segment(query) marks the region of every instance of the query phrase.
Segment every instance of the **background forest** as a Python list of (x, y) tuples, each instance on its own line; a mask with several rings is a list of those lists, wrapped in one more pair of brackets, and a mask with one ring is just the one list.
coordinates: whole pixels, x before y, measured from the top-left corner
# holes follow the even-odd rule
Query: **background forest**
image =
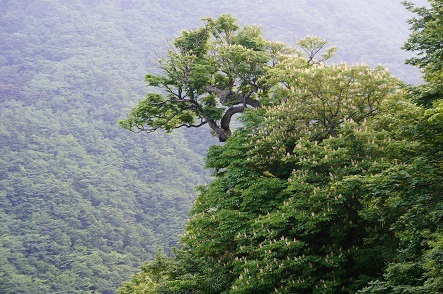
[(181, 234), (195, 196), (194, 187), (209, 180), (209, 173), (203, 169), (203, 157), (208, 146), (217, 142), (206, 129), (178, 131), (168, 135), (158, 132), (148, 135), (136, 135), (118, 127), (117, 123), (146, 92), (143, 75), (156, 70), (152, 61), (164, 53), (168, 42), (182, 30), (201, 26), (201, 18), (230, 13), (242, 24), (260, 25), (266, 38), (291, 44), (308, 34), (317, 34), (339, 48), (334, 61), (365, 62), (372, 66), (382, 64), (403, 81), (414, 83), (419, 81), (418, 71), (402, 62), (411, 55), (400, 49), (409, 35), (406, 19), (412, 16), (396, 1), (283, 1), (219, 1), (216, 6), (210, 1), (158, 1), (30, 0), (16, 1), (0, 0), (0, 293), (83, 293), (92, 289), (99, 293), (113, 293), (146, 260), (152, 259), (157, 248), (162, 248), (169, 254)]

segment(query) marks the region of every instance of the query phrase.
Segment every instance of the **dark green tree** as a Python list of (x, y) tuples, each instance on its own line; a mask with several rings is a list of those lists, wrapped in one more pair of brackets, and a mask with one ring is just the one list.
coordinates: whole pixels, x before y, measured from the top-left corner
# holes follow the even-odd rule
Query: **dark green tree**
[(443, 67), (443, 58), (442, 45), (443, 33), (441, 29), (443, 26), (443, 3), (439, 0), (428, 0), (430, 7), (418, 7), (411, 2), (408, 1), (402, 2), (408, 10), (416, 14), (416, 17), (409, 20), (411, 27), (411, 32), (409, 38), (403, 47), (405, 50), (417, 53), (417, 56), (409, 59), (405, 62), (432, 72), (442, 71)]
[(422, 70), (423, 78), (426, 82), (426, 84), (411, 89), (413, 97), (417, 102), (427, 107), (431, 106), (433, 101), (441, 99), (443, 92), (442, 80), (443, 64), (443, 51), (442, 47), (443, 33), (443, 5), (440, 1), (429, 0), (429, 7), (418, 7), (411, 2), (402, 2), (408, 10), (414, 13), (417, 16), (409, 20), (411, 33), (406, 43), (404, 44), (403, 49), (417, 54), (416, 56), (406, 60), (406, 63), (416, 66)]
[(382, 176), (368, 179), (367, 185), (370, 193), (385, 194), (371, 212), (375, 216), (389, 215), (391, 219), (389, 223), (390, 229), (395, 232), (398, 239), (398, 247), (394, 256), (384, 273), (384, 277), (371, 283), (362, 293), (441, 293), (443, 289), (442, 247), (443, 233), (441, 224), (443, 223), (443, 201), (442, 196), (443, 184), (443, 107), (442, 76), (443, 70), (441, 45), (443, 41), (442, 1), (429, 1), (430, 7), (416, 7), (410, 3), (405, 3), (407, 8), (418, 16), (411, 20), (411, 35), (404, 48), (418, 53), (417, 57), (411, 58), (406, 62), (421, 67), (426, 84), (411, 88), (411, 98), (424, 107), (411, 107), (403, 112), (397, 135), (416, 143), (403, 146), (403, 158), (408, 158), (402, 166), (387, 170)]

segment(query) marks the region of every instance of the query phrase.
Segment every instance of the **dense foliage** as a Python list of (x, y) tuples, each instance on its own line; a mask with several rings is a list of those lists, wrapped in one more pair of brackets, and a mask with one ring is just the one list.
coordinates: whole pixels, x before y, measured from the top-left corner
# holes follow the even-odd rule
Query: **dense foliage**
[[(412, 33), (404, 46), (405, 50), (416, 51), (419, 55), (406, 61), (422, 68), (425, 84), (411, 89), (410, 96), (417, 104), (422, 105), (416, 115), (410, 114), (409, 117), (416, 117), (415, 121), (401, 128), (400, 134), (417, 142), (413, 155), (400, 172), (408, 172), (402, 176), (407, 181), (396, 189), (391, 187), (387, 190), (392, 196), (388, 199), (395, 199), (400, 206), (391, 212), (397, 215), (391, 226), (391, 230), (396, 232), (398, 247), (396, 254), (390, 262), (384, 272), (383, 279), (376, 280), (361, 293), (379, 293), (383, 291), (393, 293), (441, 293), (443, 289), (443, 233), (442, 229), (443, 217), (443, 201), (442, 197), (443, 185), (443, 107), (443, 103), (441, 45), (443, 27), (442, 8), (442, 0), (430, 0), (428, 7), (417, 7), (409, 2), (404, 2), (407, 9), (416, 13), (416, 17), (410, 20)], [(373, 183), (373, 189), (378, 187), (379, 179)], [(394, 177), (388, 173), (385, 177), (389, 180)], [(385, 207), (378, 205), (378, 209), (388, 211)]]
[[(406, 13), (396, 1), (299, 1), (218, 1), (201, 0), (195, 1), (163, 0), (1, 0), (0, 8), (0, 293), (111, 293), (145, 261), (154, 257), (157, 248), (163, 248), (168, 256), (178, 239), (195, 195), (194, 186), (206, 180), (202, 157), (208, 146), (218, 140), (207, 135), (207, 130), (188, 130), (167, 135), (159, 132), (145, 136), (137, 136), (118, 127), (115, 123), (125, 116), (146, 91), (142, 77), (145, 72), (158, 73), (149, 61), (168, 54), (163, 51), (165, 41), (178, 34), (182, 28), (200, 27), (202, 17), (215, 18), (224, 13), (231, 13), (244, 23), (262, 26), (263, 39), (282, 40), (289, 44), (309, 33), (327, 38), (339, 47), (338, 60), (367, 61), (372, 65), (384, 63), (396, 74), (409, 81), (417, 81), (417, 75), (401, 65), (407, 55), (399, 49), (407, 34)], [(144, 266), (142, 271), (178, 276), (186, 272), (197, 273), (198, 264), (191, 262), (183, 263), (158, 256), (157, 264)], [(188, 281), (203, 285), (207, 281), (202, 278)], [(145, 281), (146, 275), (139, 274), (139, 279)]]
[[(441, 293), (443, 289), (443, 236), (442, 232), (443, 214), (443, 187), (442, 158), (443, 110), (441, 86), (441, 69), (437, 69), (440, 49), (428, 50), (420, 65), (424, 71), (426, 84), (418, 87), (405, 86), (380, 67), (372, 69), (364, 65), (326, 64), (306, 66), (307, 60), (299, 56), (282, 55), (276, 65), (268, 71), (267, 82), (271, 84), (267, 106), (246, 111), (242, 117), (243, 124), (223, 146), (211, 146), (207, 155), (206, 166), (214, 170), (214, 181), (201, 187), (182, 238), (182, 245), (173, 259), (160, 255), (142, 267), (142, 271), (119, 289), (119, 293), (405, 293)], [(408, 50), (426, 47), (429, 40), (424, 34), (439, 34), (443, 29), (439, 21), (441, 1), (431, 1), (431, 7), (415, 9), (410, 3), (405, 5), (412, 11), (420, 12), (407, 45)]]

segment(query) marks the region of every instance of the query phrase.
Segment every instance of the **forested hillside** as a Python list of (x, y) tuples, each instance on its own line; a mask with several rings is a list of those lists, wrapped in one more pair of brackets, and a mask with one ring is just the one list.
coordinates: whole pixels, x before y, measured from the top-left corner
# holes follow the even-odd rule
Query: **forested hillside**
[[(117, 21), (123, 19), (123, 10), (112, 3), (100, 5), (70, 1), (11, 1), (2, 4), (1, 107), (0, 114), (1, 170), (0, 191), (1, 223), (1, 241), (0, 293), (82, 293), (90, 287), (101, 293), (111, 293), (144, 260), (149, 259), (158, 248), (169, 248), (175, 244), (194, 196), (194, 186), (205, 181), (202, 166), (202, 154), (189, 147), (188, 138), (178, 133), (167, 136), (159, 133), (148, 137), (138, 136), (119, 128), (116, 124), (132, 100), (143, 95), (142, 82), (147, 59), (143, 57), (148, 51), (131, 41), (129, 35), (138, 31)], [(194, 138), (198, 134), (187, 134)]]
[(338, 47), (336, 61), (363, 62), (373, 65), (381, 63), (402, 79), (409, 82), (418, 82), (418, 72), (402, 63), (408, 55), (399, 48), (407, 38), (408, 26), (405, 22), (409, 15), (398, 1), (374, 1), (363, 3), (355, 1), (268, 1), (221, 1), (214, 5), (213, 1), (83, 0), (0, 0), (0, 287), (1, 293), (83, 293), (92, 289), (99, 293), (112, 293), (146, 260), (151, 259), (157, 248), (163, 248), (167, 253), (176, 244), (195, 196), (194, 187), (208, 180), (208, 172), (203, 170), (203, 157), (208, 146), (217, 142), (207, 129), (176, 131), (171, 134), (157, 132), (147, 135), (131, 133), (118, 127), (116, 122), (125, 116), (146, 91), (143, 79), (145, 73), (156, 71), (152, 60), (164, 55), (168, 42), (182, 30), (201, 26), (201, 18), (230, 13), (243, 24), (259, 24), (266, 38), (291, 44), (308, 34), (317, 34)]

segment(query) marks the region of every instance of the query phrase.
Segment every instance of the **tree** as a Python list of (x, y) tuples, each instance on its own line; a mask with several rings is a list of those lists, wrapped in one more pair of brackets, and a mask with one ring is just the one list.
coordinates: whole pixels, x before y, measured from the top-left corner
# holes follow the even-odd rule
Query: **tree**
[[(412, 146), (408, 144), (403, 145), (403, 154), (406, 160), (401, 167), (388, 169), (382, 176), (369, 178), (367, 182), (368, 192), (389, 195), (384, 200), (373, 206), (372, 212), (379, 211), (373, 215), (390, 215), (395, 217), (391, 219), (389, 226), (396, 234), (398, 244), (395, 254), (385, 270), (383, 277), (373, 281), (360, 293), (439, 293), (443, 292), (442, 263), (443, 250), (442, 245), (443, 235), (442, 226), (443, 216), (442, 211), (443, 203), (441, 195), (443, 188), (442, 160), (443, 132), (442, 74), (443, 68), (441, 46), (443, 40), (442, 1), (430, 1), (430, 8), (416, 8), (412, 3), (405, 3), (407, 9), (417, 14), (419, 18), (411, 19), (411, 35), (404, 47), (407, 51), (418, 51), (418, 56), (406, 61), (423, 69), (425, 84), (411, 88), (410, 94), (412, 99), (418, 102), (421, 107), (415, 105), (403, 110), (397, 130), (397, 137), (405, 138), (409, 142), (414, 142)], [(385, 183), (390, 183), (388, 187)]]
[(158, 289), (164, 281), (169, 278), (169, 271), (171, 271), (171, 267), (173, 266), (172, 261), (165, 256), (162, 252), (158, 251), (155, 258), (152, 262), (147, 263), (141, 267), (141, 271), (133, 276), (131, 281), (124, 283), (124, 285), (118, 289), (118, 294), (141, 294), (158, 293)]
[(439, 261), (443, 253), (441, 245), (442, 235), (441, 225), (443, 218), (442, 212), (443, 202), (441, 196), (442, 186), (442, 136), (443, 124), (441, 103), (434, 102), (435, 107), (427, 110), (419, 106), (411, 104), (397, 112), (396, 132), (391, 133), (391, 140), (396, 141), (402, 138), (401, 144), (391, 144), (388, 151), (391, 158), (396, 160), (395, 164), (391, 164), (378, 175), (368, 176), (365, 181), (364, 188), (367, 194), (376, 196), (362, 215), (369, 220), (382, 219), (386, 228), (395, 233), (393, 254), (384, 270), (383, 276), (373, 280), (368, 287), (363, 288), (360, 293), (440, 293), (443, 289), (441, 275), (442, 267)]
[[(168, 132), (181, 127), (198, 127), (207, 124), (222, 143), (231, 135), (231, 122), (233, 115), (244, 112), (248, 108), (256, 108), (261, 106), (268, 96), (272, 84), (267, 81), (269, 69), (275, 67), (281, 57), (287, 54), (301, 55), (302, 53), (289, 48), (282, 43), (266, 41), (262, 36), (260, 28), (252, 26), (239, 27), (231, 15), (223, 15), (216, 19), (204, 19), (204, 26), (194, 30), (184, 31), (174, 41), (165, 58), (161, 58), (157, 61), (162, 74), (147, 74), (145, 80), (148, 85), (161, 90), (150, 92), (130, 113), (127, 119), (119, 122), (122, 127), (135, 131), (152, 132), (160, 128)], [(324, 60), (332, 55), (334, 48), (324, 49), (327, 42), (316, 37), (310, 37), (298, 43), (307, 55), (304, 62), (305, 66)], [(325, 50), (321, 60), (315, 60), (317, 53)]]
[[(211, 146), (207, 156), (207, 166), (215, 171), (215, 180), (207, 186), (201, 187), (183, 237), (179, 264), (194, 264), (164, 283), (166, 293), (270, 293), (275, 291), (283, 293), (318, 293), (355, 292), (381, 271), (393, 251), (388, 250), (392, 235), (385, 227), (373, 226), (379, 222), (359, 215), (372, 200), (363, 193), (365, 174), (379, 173), (386, 165), (387, 130), (383, 130), (379, 116), (391, 116), (387, 111), (398, 103), (401, 95), (397, 82), (382, 68), (371, 69), (365, 66), (330, 65), (312, 64), (306, 68), (307, 60), (296, 56), (286, 56), (269, 73), (269, 83), (278, 85), (271, 88), (268, 106), (246, 111), (242, 117), (244, 125), (222, 146)], [(374, 238), (377, 233), (383, 237)]]
[[(363, 195), (359, 195), (359, 175), (377, 171), (380, 167), (367, 158), (378, 160), (384, 156), (383, 147), (384, 133), (377, 134), (369, 122), (372, 117), (386, 111), (385, 99), (397, 100), (399, 93), (395, 91), (396, 83), (387, 72), (379, 68), (372, 70), (364, 66), (324, 65), (312, 66), (307, 69), (292, 68), (288, 65), (295, 60), (280, 63), (273, 77), (281, 81), (279, 87), (273, 89), (275, 101), (283, 101), (261, 110), (262, 120), (254, 116), (254, 111), (247, 112), (248, 118), (254, 117), (254, 123), (245, 122), (248, 127), (231, 139), (225, 146), (210, 147), (207, 164), (216, 171), (217, 178), (197, 199), (184, 241), (197, 255), (206, 259), (206, 268), (212, 268), (216, 273), (207, 276), (219, 275), (232, 280), (229, 285), (231, 293), (271, 292), (275, 290), (285, 293), (310, 292), (335, 292), (343, 287), (349, 291), (354, 291), (372, 276), (382, 268), (387, 255), (363, 243), (369, 233), (365, 229), (367, 222), (358, 215), (364, 203)], [(289, 75), (287, 80), (280, 79)]]
[(417, 102), (427, 107), (431, 106), (433, 101), (441, 99), (443, 92), (442, 82), (443, 62), (443, 5), (441, 1), (437, 0), (429, 0), (430, 7), (417, 7), (411, 2), (405, 2), (403, 3), (408, 10), (416, 14), (416, 17), (409, 20), (411, 27), (411, 33), (406, 43), (404, 44), (403, 49), (417, 53), (417, 56), (407, 59), (406, 63), (419, 67), (423, 73), (423, 77), (427, 84), (417, 87), (412, 88), (412, 94)]
[(410, 58), (405, 62), (433, 72), (441, 71), (443, 68), (443, 53), (441, 40), (443, 39), (443, 3), (439, 0), (429, 0), (430, 7), (417, 7), (411, 2), (405, 1), (403, 3), (408, 10), (416, 14), (419, 18), (413, 18), (409, 20), (411, 27), (411, 33), (408, 40), (403, 46), (404, 50), (417, 52), (418, 56)]
[(362, 65), (324, 65), (310, 58), (308, 49), (308, 58), (296, 54), (280, 56), (277, 62), (267, 69), (265, 87), (269, 88), (267, 98), (260, 101), (263, 107), (245, 110), (242, 119), (244, 126), (235, 132), (225, 145), (210, 147), (206, 165), (214, 170), (215, 181), (202, 188), (191, 212), (175, 269), (170, 269), (162, 290), (166, 293), (397, 293), (439, 293), (443, 291), (442, 264), (442, 158), (443, 105), (438, 90), (441, 72), (426, 67), (440, 62), (430, 59), (424, 69), (428, 85), (414, 89), (409, 94), (419, 94), (415, 101), (427, 96), (426, 90), (437, 90), (424, 107), (410, 102), (399, 83), (380, 67), (372, 69)]

